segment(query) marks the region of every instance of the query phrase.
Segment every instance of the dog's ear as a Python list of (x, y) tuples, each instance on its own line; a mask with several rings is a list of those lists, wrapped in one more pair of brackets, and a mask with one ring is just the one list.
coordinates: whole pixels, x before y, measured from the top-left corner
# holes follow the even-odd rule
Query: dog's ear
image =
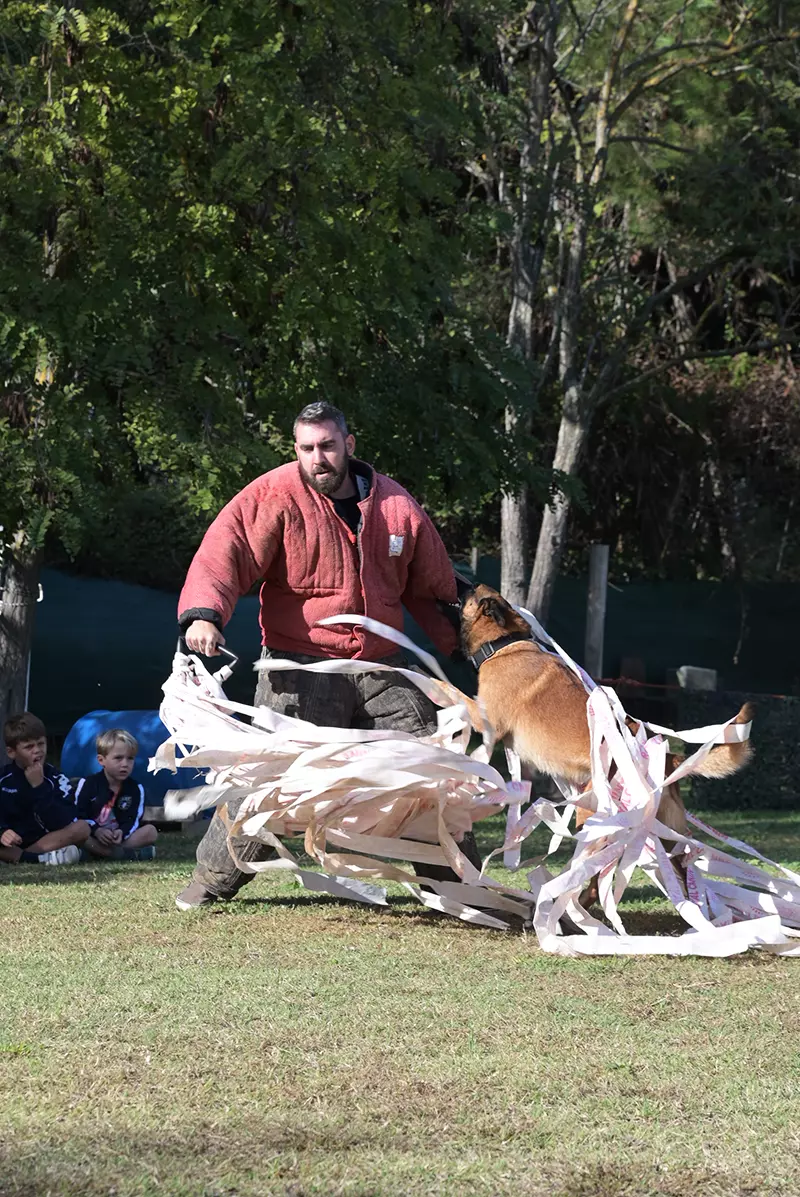
[(481, 598), (478, 602), (478, 606), (482, 614), (494, 622), (501, 627), (506, 627), (507, 607), (503, 600), (494, 596), (487, 596)]

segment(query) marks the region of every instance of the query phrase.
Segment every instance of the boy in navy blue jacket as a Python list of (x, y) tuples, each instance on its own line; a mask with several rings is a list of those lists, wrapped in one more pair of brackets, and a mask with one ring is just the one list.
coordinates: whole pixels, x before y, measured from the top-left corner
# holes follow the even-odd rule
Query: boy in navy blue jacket
[(90, 833), (89, 825), (78, 818), (69, 780), (45, 761), (47, 744), (45, 727), (41, 721), (29, 712), (8, 719), (4, 728), (4, 739), (10, 763), (0, 774), (0, 861), (55, 864), (72, 863), (80, 858), (79, 845), (86, 841)]
[(150, 824), (141, 824), (145, 802), (144, 788), (131, 777), (138, 748), (137, 740), (125, 729), (113, 728), (98, 735), (96, 743), (100, 771), (77, 782), (75, 799), (79, 815), (89, 823), (91, 833), (84, 845), (85, 852), (94, 856), (118, 859), (150, 860), (155, 857), (156, 828)]

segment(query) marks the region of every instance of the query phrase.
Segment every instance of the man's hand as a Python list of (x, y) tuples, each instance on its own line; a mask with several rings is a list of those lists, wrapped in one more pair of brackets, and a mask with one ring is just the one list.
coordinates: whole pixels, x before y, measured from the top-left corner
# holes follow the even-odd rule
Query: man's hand
[(103, 826), (95, 828), (93, 832), (94, 837), (102, 846), (111, 847), (115, 844), (114, 831), (110, 828)]
[(42, 784), (44, 780), (44, 772), (43, 765), (40, 763), (29, 766), (25, 771), (25, 776), (28, 783), (32, 788), (36, 788)]
[(0, 836), (0, 844), (4, 847), (17, 847), (21, 845), (22, 841), (21, 836), (8, 827)]
[(188, 648), (192, 651), (208, 657), (219, 655), (217, 651), (217, 645), (225, 645), (225, 639), (221, 631), (212, 622), (204, 620), (194, 620), (185, 631), (185, 638)]

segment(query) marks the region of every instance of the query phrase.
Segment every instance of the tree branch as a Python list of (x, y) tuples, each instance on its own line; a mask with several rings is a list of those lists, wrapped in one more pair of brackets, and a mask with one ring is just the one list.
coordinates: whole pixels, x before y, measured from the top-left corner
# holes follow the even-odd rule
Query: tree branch
[(578, 26), (579, 36), (568, 49), (559, 54), (558, 58), (554, 64), (554, 69), (560, 69), (561, 65), (566, 62), (567, 66), (572, 57), (579, 51), (583, 49), (595, 23), (604, 6), (605, 0), (597, 0), (593, 9), (582, 26), (575, 10), (573, 3), (569, 0), (570, 11)]
[(639, 56), (626, 66), (621, 73), (623, 77), (628, 75), (641, 66), (663, 59), (666, 55), (683, 50), (692, 50), (703, 49), (720, 51), (724, 53), (730, 50), (735, 35), (739, 32), (742, 23), (740, 21), (735, 29), (725, 41), (715, 41), (711, 39), (694, 39), (686, 41), (675, 41), (669, 45)]
[(682, 365), (689, 361), (701, 361), (739, 356), (743, 354), (753, 354), (765, 352), (775, 349), (794, 347), (800, 345), (800, 338), (787, 336), (777, 340), (753, 342), (720, 350), (688, 352), (664, 361), (609, 391), (597, 402), (596, 407), (601, 407), (621, 394), (636, 387), (642, 382), (665, 371)]
[(618, 104), (609, 117), (609, 126), (613, 127), (621, 117), (642, 94), (655, 89), (685, 70), (694, 69), (715, 64), (768, 45), (781, 44), (800, 37), (800, 30), (794, 30), (785, 35), (764, 37), (729, 49), (719, 54), (699, 57), (680, 62), (635, 84), (628, 93)]
[(584, 147), (579, 125), (572, 102), (565, 89), (564, 82), (559, 72), (554, 70), (551, 77), (562, 100), (567, 118), (571, 128), (575, 146), (576, 164), (578, 168), (578, 182), (581, 183), (583, 179), (583, 153)]
[[(607, 381), (615, 378), (633, 341), (642, 331), (654, 312), (671, 298), (675, 293), (704, 280), (722, 265), (747, 257), (739, 247), (734, 247), (689, 275), (677, 278), (666, 287), (649, 297), (636, 318), (632, 319), (628, 328), (606, 360), (593, 384), (586, 401), (588, 408), (594, 408), (607, 400), (602, 389)], [(679, 361), (686, 361), (683, 355)]]
[(659, 138), (645, 136), (631, 135), (616, 135), (609, 138), (609, 144), (620, 142), (628, 142), (652, 145), (658, 146), (675, 152), (693, 155), (698, 151), (671, 143)]
[(637, 332), (642, 329), (656, 309), (661, 306), (676, 293), (703, 281), (721, 266), (747, 258), (747, 251), (741, 246), (733, 246), (690, 274), (678, 277), (666, 287), (651, 296), (648, 300), (633, 327)]
[(621, 58), (639, 8), (639, 0), (628, 0), (627, 7), (614, 41), (602, 84), (595, 125), (595, 152), (591, 175), (591, 182), (596, 185), (600, 180), (607, 151), (609, 135), (612, 123), (609, 119), (609, 112), (612, 89), (615, 81)]

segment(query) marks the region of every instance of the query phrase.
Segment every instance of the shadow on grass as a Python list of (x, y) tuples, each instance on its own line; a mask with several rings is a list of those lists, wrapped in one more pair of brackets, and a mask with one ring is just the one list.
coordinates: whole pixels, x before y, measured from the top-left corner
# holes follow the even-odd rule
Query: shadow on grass
[(626, 889), (620, 905), (624, 908), (626, 904), (650, 902), (656, 901), (661, 902), (666, 901), (663, 894), (656, 886), (648, 885), (629, 885)]
[[(300, 908), (338, 910), (344, 915), (357, 909), (360, 914), (391, 921), (401, 919), (417, 922), (426, 921), (452, 929), (456, 921), (453, 917), (425, 907), (410, 896), (388, 895), (386, 905), (374, 906), (338, 898), (334, 895), (311, 893), (300, 893), (296, 895), (277, 895), (273, 897), (239, 897), (220, 906), (220, 910), (234, 911), (238, 907), (252, 913), (260, 908), (275, 907), (293, 909)], [(471, 931), (491, 934), (493, 929), (473, 925), (462, 920), (462, 926)], [(509, 918), (509, 930), (522, 932), (522, 921)], [(492, 911), (493, 916), (503, 918), (503, 914)]]
[(560, 1180), (552, 1191), (552, 1197), (744, 1197), (748, 1195), (766, 1197), (779, 1193), (778, 1189), (764, 1184), (763, 1178), (725, 1175), (708, 1170), (691, 1168), (669, 1169), (650, 1164), (641, 1169), (628, 1164), (596, 1164), (576, 1170), (566, 1183)]
[[(40, 1197), (47, 1192), (66, 1197), (104, 1197), (118, 1192), (144, 1194), (163, 1192), (188, 1197), (244, 1197), (268, 1193), (277, 1197), (306, 1197), (323, 1192), (341, 1192), (346, 1175), (348, 1192), (361, 1197), (412, 1192), (430, 1195), (463, 1191), (464, 1167), (452, 1168), (452, 1142), (439, 1158), (432, 1152), (419, 1153), (412, 1141), (404, 1143), (394, 1127), (357, 1124), (348, 1126), (251, 1124), (252, 1139), (243, 1140), (242, 1127), (212, 1128), (202, 1124), (182, 1137), (166, 1133), (115, 1134), (110, 1142), (83, 1141), (73, 1134), (68, 1145), (51, 1141), (43, 1151), (14, 1158), (0, 1146), (0, 1197)], [(579, 1168), (556, 1160), (531, 1158), (531, 1167), (511, 1178), (504, 1159), (482, 1163), (479, 1192), (501, 1197), (677, 1197), (776, 1197), (782, 1191), (760, 1176), (721, 1172), (704, 1167), (663, 1167), (649, 1160), (624, 1162), (595, 1161)], [(252, 1143), (258, 1143), (259, 1153), (252, 1153)]]
[(100, 885), (126, 874), (142, 871), (147, 867), (149, 871), (153, 869), (153, 865), (146, 865), (142, 862), (119, 862), (94, 867), (81, 865), (51, 866), (42, 865), (0, 866), (0, 890), (4, 885), (13, 886), (33, 885), (50, 887), (79, 884)]
[[(689, 926), (674, 912), (667, 910), (657, 910), (635, 911), (621, 909), (620, 913), (626, 930), (630, 935), (643, 935), (676, 936), (690, 930)], [(592, 911), (597, 916), (599, 911)]]

